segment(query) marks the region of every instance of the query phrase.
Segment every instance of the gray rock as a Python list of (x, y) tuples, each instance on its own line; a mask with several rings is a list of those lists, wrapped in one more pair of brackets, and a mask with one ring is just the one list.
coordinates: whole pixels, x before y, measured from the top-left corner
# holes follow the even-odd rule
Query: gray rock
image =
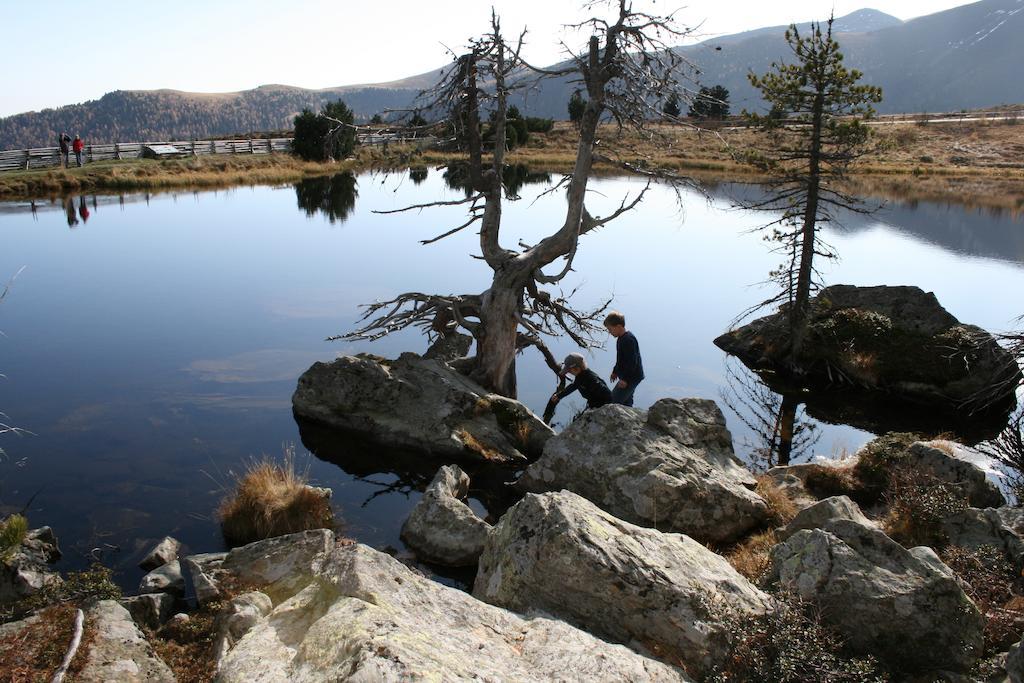
[(179, 596), (183, 594), (185, 589), (185, 583), (179, 560), (174, 560), (150, 572), (143, 577), (140, 583), (139, 594), (166, 592)]
[(147, 570), (155, 569), (178, 558), (178, 553), (181, 547), (181, 543), (172, 537), (166, 536), (149, 551), (139, 564), (140, 568)]
[(42, 527), (27, 532), (20, 546), (12, 552), (8, 558), (0, 561), (0, 605), (10, 603), (32, 595), (47, 585), (62, 582), (59, 575), (47, 567), (61, 558), (61, 553), (57, 544), (57, 540), (50, 527)]
[(910, 446), (905, 456), (907, 465), (915, 474), (929, 475), (941, 481), (956, 485), (961, 489), (971, 506), (981, 508), (997, 508), (1006, 505), (1005, 498), (995, 484), (988, 479), (984, 471), (972, 462), (957, 457), (947, 452), (948, 446), (944, 448), (936, 447), (940, 442), (916, 442)]
[(968, 508), (962, 512), (949, 516), (943, 523), (943, 529), (952, 545), (975, 549), (985, 546), (992, 546), (1003, 550), (1008, 558), (1020, 568), (1024, 563), (1024, 543), (1018, 535), (1005, 524), (997, 509), (986, 509)]
[(725, 610), (741, 615), (762, 613), (773, 606), (770, 598), (733, 569), (726, 560), (684, 535), (663, 533), (624, 522), (603, 511), (575, 493), (566, 491), (528, 496), (511, 508), (493, 529), (481, 558), (472, 594), (482, 600), (522, 613), (538, 611), (562, 618), (594, 634), (621, 642), (638, 642), (675, 661), (682, 661), (691, 674), (703, 674), (726, 656), (722, 619)]
[(203, 605), (220, 597), (220, 589), (209, 566), (204, 569), (203, 564), (192, 557), (187, 557), (181, 563), (186, 583), (185, 592), (186, 596), (194, 596), (199, 605)]
[(467, 355), (474, 341), (471, 336), (455, 332), (450, 332), (446, 334), (439, 335), (424, 354), (423, 358), (429, 360), (437, 360), (445, 362), (452, 362)]
[(996, 511), (1005, 526), (1018, 535), (1024, 537), (1024, 508), (1020, 507), (997, 507)]
[(483, 548), (491, 526), (481, 519), (462, 500), (467, 495), (470, 482), (469, 476), (456, 465), (442, 467), (431, 482), (403, 525), (401, 531), (401, 538), (423, 560), (449, 566), (475, 566)]
[(1004, 666), (1006, 672), (1011, 683), (1024, 683), (1024, 642), (1019, 642), (1011, 647), (1008, 651)]
[(358, 544), (336, 547), (312, 581), (255, 623), (226, 655), (216, 678), (220, 683), (263, 681), (301, 681), (308, 683), (335, 681), (462, 680), (507, 681), (563, 680), (591, 681), (687, 681), (685, 675), (677, 669), (641, 656), (621, 646), (605, 643), (564, 623), (541, 617), (527, 619), (478, 601), (465, 593), (422, 577), (389, 556)]
[[(911, 286), (858, 287), (847, 285), (833, 285), (822, 290), (810, 302), (806, 339), (799, 357), (790, 357), (788, 314), (784, 311), (753, 321), (714, 340), (715, 344), (754, 370), (771, 370), (777, 384), (789, 382), (811, 387), (832, 385), (837, 371), (846, 376), (852, 386), (844, 397), (843, 406), (859, 402), (853, 391), (877, 403), (893, 399), (929, 407), (934, 415), (961, 413), (963, 405), (978, 407), (979, 400), (1010, 404), (1021, 375), (1011, 355), (989, 333), (975, 326), (961, 323), (941, 306), (934, 294)], [(861, 350), (868, 346), (873, 362), (865, 362)], [(993, 395), (992, 387), (1001, 387), (999, 394)]]
[(982, 653), (983, 619), (975, 605), (965, 594), (952, 573), (928, 547), (907, 550), (880, 531), (841, 518), (827, 523), (823, 529), (801, 530), (773, 549), (767, 581), (795, 594), (819, 608), (825, 622), (842, 634), (851, 650), (858, 654), (871, 654), (906, 671), (968, 671)]
[(232, 550), (227, 554), (220, 568), (230, 573), (243, 583), (259, 587), (278, 603), (285, 596), (293, 595), (302, 587), (312, 581), (328, 558), (335, 544), (334, 534), (329, 530), (319, 529), (258, 541)]
[(301, 376), (292, 399), (295, 413), (301, 417), (322, 423), (364, 438), (383, 446), (415, 450), (439, 457), (499, 464), (523, 464), (540, 455), (544, 444), (553, 433), (543, 421), (518, 402), (492, 394), (443, 363), (407, 353), (392, 361), (366, 356), (346, 356), (329, 363), (316, 363)]
[(586, 413), (546, 444), (542, 458), (527, 468), (518, 482), (523, 490), (537, 492), (570, 489), (622, 520), (667, 531), (684, 533), (703, 542), (728, 543), (766, 522), (768, 513), (766, 502), (752, 490), (757, 482), (735, 457), (724, 417), (713, 401), (694, 399), (662, 399), (647, 412), (612, 404)]
[(174, 597), (167, 593), (150, 593), (147, 594), (122, 598), (119, 603), (128, 610), (136, 624), (155, 631), (161, 627), (172, 615), (174, 603)]
[(800, 511), (789, 524), (777, 531), (777, 536), (780, 542), (785, 540), (798, 531), (806, 529), (816, 529), (824, 527), (830, 521), (841, 519), (851, 520), (869, 528), (877, 528), (876, 524), (865, 516), (857, 505), (848, 496), (834, 496), (820, 501)]
[(798, 508), (802, 509), (811, 505), (820, 500), (820, 496), (809, 483), (815, 478), (821, 479), (822, 472), (829, 474), (829, 468), (836, 469), (853, 464), (848, 461), (826, 461), (773, 467), (766, 472), (767, 477), (790, 498)]
[[(95, 635), (88, 649), (86, 663), (76, 680), (88, 683), (107, 683), (111, 681), (130, 683), (173, 683), (175, 679), (170, 669), (160, 660), (133, 621), (129, 612), (114, 600), (104, 600), (89, 608), (87, 618)], [(80, 652), (78, 656), (83, 656), (86, 652)]]
[(273, 604), (269, 596), (261, 592), (253, 591), (234, 597), (217, 616), (215, 622), (216, 638), (214, 648), (214, 655), (218, 671), (229, 650), (236, 645), (239, 640), (273, 610)]

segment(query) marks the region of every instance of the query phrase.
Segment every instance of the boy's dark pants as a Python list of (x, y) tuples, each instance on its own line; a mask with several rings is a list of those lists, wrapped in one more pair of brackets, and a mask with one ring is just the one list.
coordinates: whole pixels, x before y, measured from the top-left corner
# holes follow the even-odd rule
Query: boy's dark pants
[(620, 388), (617, 385), (613, 387), (611, 391), (611, 403), (632, 407), (634, 394), (637, 385), (630, 385), (625, 388)]

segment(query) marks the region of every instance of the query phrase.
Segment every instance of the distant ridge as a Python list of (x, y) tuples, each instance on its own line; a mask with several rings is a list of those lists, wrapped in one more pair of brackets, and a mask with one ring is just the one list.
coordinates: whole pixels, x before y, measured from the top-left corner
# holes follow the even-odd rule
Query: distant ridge
[[(985, 0), (905, 22), (876, 10), (866, 8), (836, 19), (835, 28), (848, 65), (864, 71), (864, 82), (882, 86), (885, 98), (879, 112), (949, 111), (1024, 102), (1024, 80), (1019, 74), (1024, 58), (1024, 0)], [(58, 131), (80, 134), (91, 142), (198, 138), (254, 131), (290, 129), (294, 115), (304, 108), (319, 109), (323, 103), (341, 97), (363, 121), (382, 110), (409, 108), (418, 92), (436, 82), (440, 68), (388, 83), (355, 85), (313, 90), (281, 85), (266, 85), (240, 92), (207, 94), (169, 90), (115, 91), (85, 103), (0, 118), (0, 150), (54, 145)], [(761, 101), (749, 85), (746, 74), (767, 72), (772, 62), (789, 59), (783, 36), (785, 26), (774, 26), (716, 38), (676, 49), (698, 68), (700, 85), (723, 85), (730, 91), (733, 110), (761, 108)], [(526, 114), (564, 119), (572, 84), (554, 79), (514, 101)]]

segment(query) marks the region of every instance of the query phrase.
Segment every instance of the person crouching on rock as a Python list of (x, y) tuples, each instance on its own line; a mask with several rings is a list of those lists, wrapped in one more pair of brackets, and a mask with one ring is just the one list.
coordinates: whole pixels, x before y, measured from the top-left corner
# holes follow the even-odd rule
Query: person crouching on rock
[(575, 378), (572, 383), (561, 391), (553, 394), (550, 400), (554, 404), (578, 390), (587, 402), (587, 409), (597, 408), (611, 402), (611, 391), (602, 379), (593, 371), (588, 369), (584, 357), (578, 353), (571, 353), (565, 358), (561, 373), (563, 377), (568, 374)]

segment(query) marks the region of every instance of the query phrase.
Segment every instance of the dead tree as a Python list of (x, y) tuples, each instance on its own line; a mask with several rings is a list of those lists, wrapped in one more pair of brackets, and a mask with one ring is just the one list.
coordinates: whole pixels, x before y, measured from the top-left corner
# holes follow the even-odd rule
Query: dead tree
[[(475, 226), (479, 229), (480, 256), (494, 272), (489, 287), (481, 293), (448, 296), (411, 292), (368, 305), (360, 327), (335, 339), (371, 340), (413, 325), (429, 334), (462, 328), (475, 339), (476, 354), (459, 367), (491, 392), (516, 397), (515, 357), (519, 351), (531, 346), (540, 350), (553, 371), (559, 366), (542, 339), (546, 336), (567, 335), (583, 349), (596, 344), (599, 317), (606, 305), (590, 311), (577, 310), (570, 303), (571, 293), (549, 291), (546, 287), (557, 285), (571, 272), (580, 237), (610, 222), (637, 206), (651, 185), (625, 199), (608, 216), (593, 216), (586, 207), (587, 187), (597, 156), (598, 128), (601, 121), (615, 121), (619, 127), (645, 131), (648, 120), (657, 119), (658, 102), (670, 92), (686, 93), (678, 84), (684, 72), (681, 60), (663, 40), (678, 39), (685, 32), (675, 27), (673, 18), (635, 11), (627, 0), (608, 2), (585, 2), (587, 11), (607, 5), (616, 10), (610, 19), (594, 17), (574, 27), (592, 32), (584, 51), (572, 54), (565, 69), (547, 70), (531, 67), (521, 55), (525, 30), (514, 45), (505, 41), (498, 18), (493, 15), (490, 33), (472, 41), (467, 52), (457, 57), (436, 88), (423, 95), (421, 110), (445, 111), (461, 130), (457, 131), (468, 152), (467, 170), (469, 191), (466, 198), (407, 207), (398, 211), (419, 210), (430, 206), (457, 205), (469, 207), (466, 221), (422, 243), (427, 245)], [(549, 191), (565, 188), (567, 200), (564, 222), (534, 245), (506, 246), (501, 239), (503, 200), (511, 198), (502, 182), (507, 101), (510, 91), (542, 78), (569, 78), (584, 87), (589, 98), (580, 123), (575, 168)], [(493, 113), (493, 150), (484, 149), (481, 113), (488, 109)], [(648, 176), (683, 182), (650, 166), (640, 170)], [(561, 259), (555, 273), (544, 270)], [(623, 162), (621, 168), (637, 167)], [(615, 160), (607, 152), (603, 159)]]

